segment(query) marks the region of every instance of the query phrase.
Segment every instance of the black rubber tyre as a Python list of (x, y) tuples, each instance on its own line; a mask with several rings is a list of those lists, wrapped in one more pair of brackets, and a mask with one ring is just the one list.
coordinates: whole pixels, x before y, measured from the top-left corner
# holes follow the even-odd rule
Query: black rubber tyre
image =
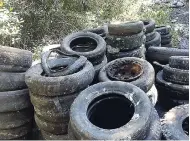
[(65, 95), (72, 94), (81, 90), (87, 87), (93, 80), (95, 72), (93, 67), (91, 63), (88, 61), (87, 61), (83, 68), (78, 72), (70, 75), (57, 77), (47, 77), (42, 75), (43, 71), (41, 64), (39, 64), (35, 65), (28, 70), (26, 74), (25, 80), (27, 84), (29, 89), (32, 93), (36, 95), (53, 96)]
[(161, 37), (159, 33), (158, 32), (154, 33), (156, 34), (154, 39), (147, 42), (145, 44), (146, 49), (147, 49), (152, 46), (160, 46), (161, 42)]
[(97, 75), (98, 77), (99, 72), (101, 69), (102, 68), (106, 65), (108, 61), (107, 62), (107, 58), (105, 54), (104, 59), (100, 64), (94, 66), (95, 74), (95, 76), (94, 79)]
[(0, 130), (3, 129), (9, 129), (19, 127), (29, 122), (33, 117), (33, 112), (32, 108), (26, 108), (28, 109), (19, 110), (21, 111), (12, 112), (0, 113)]
[(153, 32), (155, 28), (155, 21), (151, 19), (149, 20), (143, 20), (144, 26), (146, 30), (145, 34), (146, 32), (146, 34), (149, 33)]
[[(163, 78), (163, 71), (159, 71), (156, 76), (156, 84), (162, 87), (163, 90), (164, 88), (164, 93), (167, 93), (168, 96), (169, 94), (171, 98), (182, 99), (182, 100), (187, 99), (189, 99), (189, 85), (184, 85), (176, 84), (169, 82), (165, 81)], [(158, 89), (159, 91), (159, 88)]]
[(119, 58), (128, 57), (132, 57), (145, 58), (145, 55), (146, 49), (143, 44), (140, 48), (139, 48), (129, 51), (121, 51), (118, 49), (112, 47), (108, 45), (107, 48), (107, 55), (109, 59), (107, 60), (111, 61)]
[(31, 107), (30, 96), (29, 98), (29, 93), (28, 89), (22, 89), (24, 90), (10, 91), (4, 92), (0, 92), (0, 106), (1, 104), (0, 112), (9, 112), (16, 111), (30, 107)]
[(68, 124), (67, 124), (60, 122), (59, 123), (49, 122), (44, 119), (41, 118), (36, 115), (34, 116), (35, 118), (36, 123), (40, 130), (44, 130), (45, 131), (56, 135), (63, 134), (67, 134), (67, 130)]
[(148, 42), (152, 40), (156, 37), (156, 33), (157, 32), (153, 31), (152, 32), (145, 34), (146, 38), (146, 42)]
[(177, 84), (188, 85), (189, 83), (189, 70), (184, 70), (180, 69), (172, 68), (168, 65), (165, 65), (163, 69), (163, 79), (166, 81), (171, 82), (175, 84)]
[[(100, 36), (94, 33), (88, 32), (76, 32), (78, 33), (73, 33), (65, 37), (61, 43), (61, 50), (66, 53), (71, 54), (83, 56), (87, 57), (87, 58), (93, 65), (98, 64), (102, 61), (104, 56), (106, 52), (106, 43), (104, 39)], [(91, 49), (90, 51), (81, 51), (83, 52), (73, 50), (72, 47), (80, 44), (84, 45), (87, 41), (87, 40), (91, 40), (95, 45), (96, 43), (96, 47)], [(92, 46), (91, 44), (90, 46)]]
[(8, 129), (4, 130), (0, 130), (0, 140), (9, 140), (14, 139), (12, 140), (16, 139), (20, 139), (19, 138), (24, 136), (28, 134), (31, 130), (32, 129), (32, 125), (31, 122), (28, 123), (22, 126), (16, 128), (12, 128), (7, 130)]
[(138, 21), (134, 22), (129, 22), (121, 24), (110, 24), (108, 25), (108, 29), (109, 35), (124, 36), (126, 36), (141, 33), (139, 32), (143, 31), (144, 25), (142, 21)]
[(146, 93), (150, 100), (154, 107), (156, 105), (158, 98), (158, 92), (154, 84), (153, 84), (152, 88)]
[(69, 113), (70, 107), (74, 100), (78, 94), (69, 95), (56, 97), (49, 97), (41, 96), (30, 94), (32, 104), (34, 105), (35, 112), (37, 116), (42, 118), (48, 121), (53, 122), (63, 122), (68, 123), (69, 119)]
[(18, 73), (4, 72), (0, 72), (0, 92), (7, 91), (12, 91), (19, 90), (27, 88), (25, 81), (25, 73)]
[(32, 52), (26, 50), (22, 50), (17, 48), (8, 47), (4, 46), (0, 46), (0, 71), (13, 72), (25, 72), (29, 67), (30, 69), (30, 67), (32, 63)]
[(57, 135), (49, 133), (45, 131), (41, 130), (42, 135), (45, 140), (68, 140), (68, 135), (67, 134), (63, 135)]
[(152, 61), (156, 61), (160, 63), (167, 64), (169, 62), (169, 58), (172, 56), (189, 56), (189, 50), (185, 49), (172, 48), (164, 47), (157, 47), (153, 46), (155, 47), (149, 47), (147, 51), (147, 58)]
[(126, 51), (136, 49), (143, 45), (145, 42), (146, 38), (143, 31), (139, 32), (141, 33), (125, 36), (117, 36), (107, 35), (107, 41), (106, 39), (107, 44), (115, 48), (119, 48), (122, 51)]
[(161, 44), (170, 44), (172, 40), (172, 35), (170, 34), (166, 34), (168, 35), (161, 35)]
[(171, 29), (171, 27), (167, 26), (156, 26), (155, 31), (156, 31), (162, 35), (166, 35), (170, 33)]
[(180, 69), (189, 70), (189, 57), (187, 56), (171, 56), (169, 59), (169, 65), (170, 67)]
[(165, 114), (164, 118), (162, 122), (162, 128), (164, 137), (168, 140), (189, 140), (189, 136), (184, 132), (183, 126), (184, 120), (188, 119), (188, 123), (186, 123), (188, 127), (186, 127), (188, 131), (186, 132), (189, 132), (189, 104), (185, 105), (182, 105), (175, 107)]
[[(149, 128), (150, 122), (151, 113), (152, 109), (150, 101), (144, 92), (139, 88), (131, 84), (124, 82), (113, 81), (111, 82), (105, 82), (96, 84), (88, 88), (81, 92), (74, 102), (71, 107), (70, 116), (70, 128), (77, 139), (88, 139), (86, 140), (93, 139), (103, 140), (124, 139), (132, 139), (130, 140), (139, 139), (144, 139)], [(111, 127), (107, 129), (98, 127), (94, 125), (90, 122), (88, 118), (92, 113), (92, 107), (96, 105), (96, 101), (105, 100), (107, 98), (115, 99), (119, 98), (122, 102), (122, 100), (128, 100), (132, 102), (135, 110), (133, 115), (131, 119), (127, 123), (125, 122), (123, 126), (115, 128), (110, 126)], [(109, 111), (114, 115), (115, 111)], [(118, 116), (121, 118), (125, 115), (121, 113), (123, 116)], [(115, 130), (107, 130), (111, 128)], [(109, 106), (107, 106), (112, 109), (109, 110), (114, 110)], [(126, 112), (129, 114), (129, 111)], [(112, 120), (116, 121), (113, 118)]]
[(145, 139), (143, 140), (159, 140), (161, 139), (161, 135), (162, 131), (160, 119), (157, 112), (153, 107), (152, 109), (152, 115), (150, 121), (151, 121), (149, 130)]
[(161, 44), (162, 47), (173, 47), (172, 43), (171, 42), (168, 44)]
[(97, 34), (103, 38), (105, 39), (106, 37), (107, 31), (104, 26), (101, 27), (89, 29), (82, 30), (85, 32), (91, 32)]
[(114, 60), (105, 65), (100, 71), (99, 74), (99, 81), (102, 82), (108, 81), (112, 81), (107, 74), (107, 68), (118, 63), (123, 62), (123, 63), (128, 61), (132, 61), (130, 60), (137, 62), (141, 64), (143, 71), (142, 75), (137, 79), (133, 81), (129, 82), (132, 84), (137, 86), (143, 90), (144, 92), (148, 92), (154, 83), (155, 77), (154, 79), (155, 75), (154, 69), (150, 63), (143, 59), (138, 58), (134, 57), (124, 57), (126, 58), (122, 58)]

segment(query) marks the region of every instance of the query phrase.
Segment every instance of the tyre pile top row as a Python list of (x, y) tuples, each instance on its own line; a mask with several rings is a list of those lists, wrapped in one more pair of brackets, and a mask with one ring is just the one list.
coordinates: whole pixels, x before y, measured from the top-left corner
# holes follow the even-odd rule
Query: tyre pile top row
[(25, 71), (27, 71), (30, 67), (32, 63), (32, 53), (29, 51), (13, 48), (12, 47), (0, 46), (0, 139), (2, 140), (9, 139), (7, 140), (14, 139), (27, 139), (27, 138), (30, 132), (31, 134), (32, 127), (33, 111), (31, 103), (30, 104), (29, 92), (25, 83)]

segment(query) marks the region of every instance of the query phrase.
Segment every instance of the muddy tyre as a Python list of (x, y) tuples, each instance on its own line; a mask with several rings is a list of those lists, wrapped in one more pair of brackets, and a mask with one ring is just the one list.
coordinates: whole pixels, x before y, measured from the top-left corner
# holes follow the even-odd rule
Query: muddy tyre
[(106, 65), (108, 61), (107, 62), (107, 58), (108, 57), (104, 56), (104, 59), (101, 63), (94, 66), (95, 74), (95, 76), (94, 79), (97, 75), (98, 77), (99, 72), (101, 69), (102, 68)]
[(159, 33), (158, 32), (154, 33), (156, 34), (154, 39), (149, 41), (145, 43), (145, 47), (148, 48), (152, 46), (160, 46), (161, 42), (161, 37)]
[(170, 33), (171, 29), (171, 27), (167, 26), (156, 26), (155, 31), (156, 31), (162, 35), (166, 35)]
[[(66, 53), (71, 54), (83, 56), (85, 56), (93, 65), (98, 64), (102, 61), (106, 52), (106, 43), (104, 39), (100, 36), (94, 33), (88, 32), (78, 32), (69, 35), (65, 37), (61, 43), (61, 50)], [(81, 50), (83, 46), (88, 46), (83, 51)], [(78, 46), (79, 45), (81, 46)]]
[(81, 90), (85, 88), (93, 81), (94, 75), (95, 73), (94, 68), (90, 62), (88, 61), (87, 61), (83, 68), (76, 73), (70, 75), (57, 77), (47, 77), (43, 75), (43, 70), (40, 64), (35, 65), (32, 67), (27, 71), (25, 79), (29, 89), (32, 93), (36, 95), (53, 96), (59, 96), (68, 94), (72, 94)]
[(146, 38), (143, 31), (139, 32), (141, 33), (125, 36), (119, 36), (107, 35), (107, 41), (106, 39), (107, 44), (115, 48), (119, 48), (121, 52), (122, 51), (127, 51), (139, 48), (143, 44), (145, 43)]
[(189, 57), (187, 56), (171, 56), (169, 59), (169, 65), (170, 67), (180, 69), (189, 70)]
[[(187, 105), (182, 105), (175, 107), (165, 114), (164, 118), (162, 122), (162, 126), (163, 132), (164, 137), (168, 140), (189, 140), (189, 135), (188, 137), (189, 131), (189, 104), (185, 104)], [(171, 115), (174, 115), (176, 116), (172, 116), (172, 118), (171, 119)]]
[(161, 44), (167, 44), (171, 43), (172, 39), (172, 35), (170, 34), (166, 34), (168, 35), (161, 35)]
[(188, 85), (189, 83), (189, 70), (184, 70), (180, 69), (172, 68), (168, 65), (165, 65), (163, 69), (163, 79), (169, 82), (171, 82), (177, 84)]
[[(139, 63), (142, 68), (141, 70), (143, 71), (141, 75), (136, 79), (135, 80), (131, 80), (130, 83), (137, 86), (143, 90), (143, 91), (148, 92), (154, 83), (155, 77), (154, 79), (155, 75), (154, 69), (150, 63), (143, 59), (138, 58), (134, 57), (124, 57), (126, 58), (122, 58), (114, 60), (110, 62), (101, 69), (99, 75), (99, 81), (102, 82), (109, 81), (113, 81), (116, 79), (111, 79), (108, 75), (107, 69), (109, 68), (112, 69), (112, 67), (117, 67), (118, 65), (122, 65), (128, 62), (134, 62)], [(119, 81), (121, 81), (120, 79)]]
[(29, 67), (30, 69), (30, 67), (32, 63), (32, 52), (25, 50), (9, 47), (4, 46), (0, 46), (0, 71), (13, 72), (25, 72)]
[(155, 28), (155, 21), (151, 19), (149, 20), (143, 20), (144, 26), (146, 30), (145, 34), (153, 32)]
[[(151, 113), (152, 108), (150, 101), (144, 92), (139, 88), (131, 84), (124, 82), (118, 82), (115, 81), (111, 82), (105, 82), (96, 84), (88, 88), (81, 92), (74, 102), (71, 107), (70, 116), (70, 129), (73, 133), (76, 139), (96, 139), (100, 140), (104, 139), (108, 140), (111, 139), (141, 139), (145, 137), (147, 132), (149, 129)], [(125, 111), (127, 106), (129, 108), (125, 114)], [(106, 122), (100, 122), (104, 120), (102, 119), (107, 119)], [(118, 110), (112, 110), (116, 108)], [(113, 128), (115, 130), (109, 130)], [(109, 119), (108, 117), (113, 117)], [(125, 109), (123, 112), (122, 109)], [(110, 104), (113, 102), (114, 104)], [(120, 119), (116, 119), (119, 117)]]
[(42, 135), (45, 140), (68, 140), (68, 135), (67, 134), (63, 135), (57, 135), (49, 133), (45, 131), (41, 130)]
[(148, 42), (152, 40), (156, 37), (156, 32), (155, 31), (145, 34), (146, 36), (146, 42)]

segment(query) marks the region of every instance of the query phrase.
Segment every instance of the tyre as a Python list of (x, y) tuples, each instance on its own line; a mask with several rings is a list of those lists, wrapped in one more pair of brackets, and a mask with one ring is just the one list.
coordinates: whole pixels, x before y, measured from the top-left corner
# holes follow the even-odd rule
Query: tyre
[(96, 139), (100, 140), (104, 139), (108, 140), (117, 139), (141, 139), (145, 137), (148, 130), (149, 130), (150, 120), (151, 113), (152, 109), (150, 101), (144, 92), (139, 88), (131, 84), (124, 82), (119, 82), (113, 81), (111, 82), (105, 82), (96, 84), (88, 88), (81, 92), (74, 102), (71, 107), (70, 114), (70, 129), (73, 133), (76, 139)]
[(70, 95), (55, 97), (50, 97), (35, 95), (31, 93), (30, 95), (31, 101), (34, 106), (35, 112), (37, 116), (47, 120), (47, 121), (52, 122), (63, 122), (68, 123), (69, 119), (69, 113), (70, 107), (74, 100), (78, 94), (74, 94)]
[(185, 70), (189, 70), (189, 57), (187, 56), (171, 56), (169, 59), (169, 66), (173, 68), (181, 69)]
[(13, 72), (24, 72), (29, 69), (32, 63), (32, 52), (25, 50), (23, 50), (15, 48), (3, 46), (0, 46), (0, 71)]
[(168, 64), (169, 60), (170, 57), (173, 56), (189, 56), (189, 51), (186, 49), (169, 48), (167, 48), (169, 47), (149, 47), (147, 51), (147, 58), (152, 61), (156, 61), (163, 64)]
[(143, 140), (159, 140), (161, 139), (161, 135), (162, 131), (160, 119), (156, 110), (153, 108), (152, 113), (152, 115), (150, 121), (151, 121), (149, 130), (145, 139)]
[(170, 44), (172, 40), (172, 35), (170, 34), (166, 34), (168, 35), (161, 35), (161, 44)]
[(68, 140), (68, 135), (67, 134), (63, 135), (55, 135), (42, 130), (41, 131), (42, 135), (45, 140)]
[(121, 24), (116, 25), (112, 24), (108, 25), (108, 29), (109, 35), (124, 36), (126, 36), (141, 33), (139, 32), (143, 31), (144, 25), (142, 21), (137, 21), (135, 22), (129, 22)]
[(44, 119), (41, 118), (36, 115), (35, 116), (34, 115), (37, 126), (41, 129), (39, 130), (43, 130), (47, 132), (51, 133), (55, 135), (63, 134), (67, 134), (67, 130), (68, 124), (62, 123), (61, 122), (59, 123), (49, 122)]
[(153, 31), (152, 32), (145, 34), (146, 38), (146, 42), (148, 42), (152, 40), (156, 37), (156, 33), (157, 32)]
[[(162, 126), (163, 132), (164, 137), (168, 140), (189, 140), (189, 104), (185, 104), (187, 105), (182, 105), (175, 107), (165, 114), (164, 118), (162, 122)], [(170, 117), (172, 116), (170, 115), (176, 115), (174, 116)]]
[(168, 44), (161, 44), (162, 47), (173, 47), (171, 42)]
[(144, 26), (146, 30), (145, 34), (153, 32), (155, 28), (155, 21), (151, 19), (149, 20), (143, 20)]
[(0, 106), (1, 104), (0, 112), (9, 112), (18, 111), (22, 109), (28, 108), (32, 106), (30, 100), (29, 93), (28, 89), (22, 89), (24, 90), (10, 91), (4, 92), (0, 92)]
[(104, 56), (104, 60), (99, 64), (94, 66), (95, 73), (95, 77), (94, 77), (95, 79), (97, 75), (98, 77), (99, 71), (100, 71), (102, 67), (106, 65), (108, 61), (107, 62), (107, 58), (108, 57)]
[[(93, 80), (95, 72), (93, 67), (91, 63), (88, 60), (81, 70), (76, 73), (70, 75), (57, 77), (47, 77), (43, 75), (43, 70), (40, 64), (35, 65), (29, 69), (26, 73), (26, 75), (25, 80), (31, 93), (35, 94), (35, 95), (54, 96), (58, 96), (72, 94), (81, 90), (87, 87)], [(52, 64), (54, 61), (56, 60), (52, 60)]]
[[(129, 82), (129, 79), (124, 80), (127, 81), (134, 85), (138, 86), (140, 88), (145, 92), (148, 92), (154, 83), (155, 78), (155, 73), (153, 68), (151, 64), (148, 62), (146, 60), (134, 57), (124, 57), (126, 58), (122, 58), (114, 60), (110, 62), (101, 69), (99, 73), (99, 80), (100, 82), (111, 81), (115, 81), (116, 79), (117, 78), (111, 78), (108, 74), (108, 68), (112, 70), (112, 69), (117, 70), (118, 66), (121, 66), (129, 63), (130, 64), (130, 62), (136, 66), (138, 68), (134, 70), (140, 70), (136, 72), (138, 73), (134, 75), (136, 77), (130, 77), (132, 78)], [(132, 69), (133, 67), (127, 69), (131, 71), (134, 69)], [(121, 79), (117, 79), (117, 80), (121, 81)], [(132, 65), (128, 65), (130, 66)], [(122, 72), (122, 69), (121, 70)], [(133, 79), (134, 78), (136, 79)]]
[(154, 33), (156, 34), (154, 39), (147, 42), (145, 44), (146, 49), (150, 47), (151, 46), (160, 46), (161, 41), (161, 37), (159, 33), (158, 32)]
[(107, 32), (104, 26), (101, 27), (89, 29), (82, 30), (85, 32), (91, 32), (97, 34), (103, 38), (105, 39)]
[(139, 48), (129, 51), (120, 51), (119, 49), (118, 52), (116, 51), (117, 49), (114, 48), (108, 45), (107, 48), (107, 56), (109, 57), (109, 61), (111, 61), (119, 58), (128, 57), (134, 57), (143, 58), (145, 57), (145, 53), (146, 49), (143, 44), (140, 48)]
[(156, 26), (155, 31), (156, 31), (162, 35), (166, 35), (170, 33), (171, 29), (171, 27), (167, 26)]
[(122, 51), (126, 51), (136, 49), (143, 45), (144, 43), (146, 39), (146, 38), (143, 31), (139, 32), (141, 33), (125, 36), (119, 36), (107, 35), (107, 41), (106, 39), (107, 44), (115, 48), (119, 48)]
[(6, 130), (0, 130), (0, 140), (9, 140), (13, 139), (11, 140), (17, 139), (26, 135), (31, 131), (32, 127), (32, 125), (30, 121), (29, 123), (27, 123), (24, 125), (19, 127)]
[(164, 89), (165, 92), (163, 93), (167, 93), (171, 97), (178, 99), (183, 99), (181, 100), (188, 99), (189, 99), (189, 85), (184, 85), (176, 84), (169, 82), (165, 81), (163, 78), (163, 71), (159, 71), (156, 76), (156, 84), (160, 86)]
[(32, 108), (26, 108), (28, 109), (24, 109), (19, 111), (12, 112), (0, 113), (0, 130), (3, 129), (1, 130), (5, 129), (4, 130), (8, 129), (15, 128), (19, 127), (29, 122), (33, 117), (33, 112)]
[(163, 79), (166, 81), (171, 82), (175, 84), (177, 84), (188, 85), (189, 83), (189, 70), (184, 70), (180, 69), (172, 68), (168, 65), (165, 65), (163, 69)]
[(158, 92), (154, 84), (153, 84), (152, 88), (146, 93), (150, 100), (154, 107), (156, 105), (158, 98)]
[(93, 65), (98, 64), (102, 61), (106, 51), (106, 43), (104, 39), (100, 36), (94, 33), (88, 32), (79, 32), (71, 34), (64, 38), (62, 42), (61, 43), (61, 50), (66, 53), (71, 54), (83, 56), (85, 56)]
[(11, 91), (19, 90), (27, 88), (25, 81), (25, 73), (20, 73), (4, 72), (0, 72), (0, 92)]

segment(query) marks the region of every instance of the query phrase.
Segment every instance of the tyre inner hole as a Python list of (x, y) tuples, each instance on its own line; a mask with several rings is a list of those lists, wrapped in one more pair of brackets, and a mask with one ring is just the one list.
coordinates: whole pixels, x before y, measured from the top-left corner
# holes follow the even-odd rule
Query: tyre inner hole
[(90, 122), (96, 126), (100, 128), (107, 129), (115, 129), (123, 126), (128, 123), (131, 119), (134, 113), (134, 106), (132, 102), (124, 96), (122, 95), (111, 93), (109, 94), (103, 95), (98, 97), (91, 102), (88, 107), (87, 114), (87, 116)]
[(138, 63), (132, 62), (126, 62), (125, 64), (118, 66), (114, 66), (113, 68), (109, 70), (110, 74), (110, 77), (113, 79), (121, 81), (131, 81), (137, 79), (143, 72), (142, 66)]
[(97, 43), (94, 39), (87, 37), (80, 37), (75, 39), (70, 43), (70, 47), (73, 48), (71, 49), (77, 52), (88, 52), (93, 50), (97, 47)]
[(185, 118), (182, 124), (182, 127), (185, 133), (185, 134), (189, 136), (189, 117)]

